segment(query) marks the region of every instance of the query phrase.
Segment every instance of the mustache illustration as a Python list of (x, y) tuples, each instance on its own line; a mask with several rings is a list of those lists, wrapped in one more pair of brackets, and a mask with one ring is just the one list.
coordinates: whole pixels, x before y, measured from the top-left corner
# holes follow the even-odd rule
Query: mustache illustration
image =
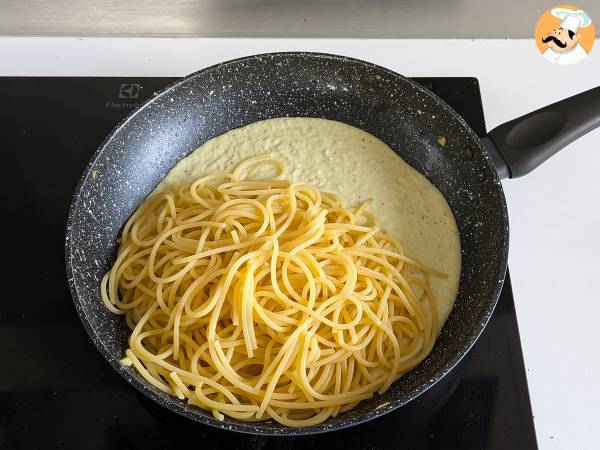
[(553, 41), (557, 46), (561, 48), (565, 48), (567, 45), (567, 44), (562, 42), (557, 38), (554, 36), (548, 36), (544, 38), (542, 38), (542, 42), (545, 43), (549, 43), (547, 42)]

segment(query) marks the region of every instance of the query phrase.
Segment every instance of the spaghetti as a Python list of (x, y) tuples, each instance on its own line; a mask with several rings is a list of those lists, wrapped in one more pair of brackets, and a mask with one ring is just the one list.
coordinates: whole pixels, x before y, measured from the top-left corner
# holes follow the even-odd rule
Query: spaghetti
[[(149, 196), (125, 224), (116, 261), (101, 283), (101, 297), (107, 308), (115, 314), (123, 314), (132, 331), (122, 364), (131, 365), (154, 387), (207, 410), (220, 420), (227, 416), (244, 421), (273, 420), (290, 427), (314, 425), (356, 406), (359, 402), (386, 391), (392, 383), (423, 360), (430, 353), (438, 332), (436, 305), (429, 286), (429, 276), (444, 276), (405, 256), (401, 245), (381, 230), (377, 219), (366, 210), (366, 203), (357, 208), (349, 208), (341, 197), (305, 184), (285, 181), (286, 167), (266, 154), (244, 160), (231, 172), (217, 172), (185, 186)], [(267, 178), (253, 178), (257, 173), (275, 168), (278, 174)]]

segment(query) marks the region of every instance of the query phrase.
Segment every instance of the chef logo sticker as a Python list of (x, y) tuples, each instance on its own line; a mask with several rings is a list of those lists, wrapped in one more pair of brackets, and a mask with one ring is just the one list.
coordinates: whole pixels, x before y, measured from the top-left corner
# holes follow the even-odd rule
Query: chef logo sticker
[(585, 59), (592, 49), (594, 43), (595, 31), (591, 18), (586, 12), (573, 5), (559, 5), (543, 13), (538, 22), (535, 31), (535, 39), (538, 49), (545, 59), (555, 64), (562, 65), (571, 65)]

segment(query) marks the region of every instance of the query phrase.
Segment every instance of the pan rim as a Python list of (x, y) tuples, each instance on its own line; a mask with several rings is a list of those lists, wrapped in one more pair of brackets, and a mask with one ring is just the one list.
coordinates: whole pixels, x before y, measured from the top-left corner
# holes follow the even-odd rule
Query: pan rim
[[(294, 51), (290, 52), (276, 52), (245, 56), (215, 64), (190, 74), (167, 85), (120, 121), (103, 140), (89, 160), (77, 185), (70, 205), (66, 228), (65, 251), (65, 259), (70, 293), (79, 317), (86, 331), (101, 354), (120, 375), (140, 392), (152, 400), (184, 417), (215, 428), (256, 435), (287, 436), (312, 435), (343, 429), (369, 421), (386, 414), (411, 402), (428, 390), (455, 368), (468, 353), (485, 328), (495, 308), (505, 279), (508, 262), (509, 230), (507, 205), (503, 189), (491, 159), (482, 144), (480, 139), (460, 115), (441, 98), (413, 80), (384, 67), (362, 60), (345, 56), (315, 52)], [(350, 419), (327, 427), (327, 421), (321, 424), (298, 428), (279, 426), (272, 428), (255, 427), (252, 422), (243, 422), (230, 419), (222, 421), (186, 408), (174, 397), (167, 401), (137, 379), (130, 376), (117, 359), (110, 352), (91, 326), (80, 298), (75, 280), (72, 260), (74, 255), (71, 237), (75, 218), (81, 199), (82, 187), (96, 162), (111, 141), (129, 121), (151, 104), (189, 80), (219, 69), (246, 61), (268, 58), (288, 58), (295, 57), (326, 59), (357, 64), (401, 79), (422, 93), (439, 103), (449, 115), (453, 117), (480, 149), (499, 189), (502, 212), (502, 253), (499, 257), (500, 268), (495, 289), (482, 313), (478, 326), (471, 331), (466, 345), (446, 362), (438, 372), (439, 376), (421, 382), (418, 387), (405, 396), (394, 400), (385, 407), (364, 413), (357, 419)]]

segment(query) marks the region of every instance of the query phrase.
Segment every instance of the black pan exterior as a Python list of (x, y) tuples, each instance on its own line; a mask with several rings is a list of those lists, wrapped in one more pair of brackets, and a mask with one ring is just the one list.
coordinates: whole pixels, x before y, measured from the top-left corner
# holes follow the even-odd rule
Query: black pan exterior
[[(67, 225), (66, 260), (70, 287), (76, 308), (84, 325), (96, 346), (117, 372), (144, 394), (173, 411), (196, 421), (221, 428), (250, 433), (280, 435), (295, 435), (324, 432), (351, 426), (380, 416), (413, 400), (447, 374), (462, 358), (480, 335), (494, 309), (505, 276), (508, 247), (508, 219), (504, 195), (494, 168), (473, 131), (450, 107), (433, 94), (410, 80), (386, 69), (365, 62), (338, 56), (308, 53), (280, 53), (254, 56), (220, 64), (196, 73), (170, 86), (125, 119), (105, 140), (88, 165), (75, 193)], [(124, 356), (129, 331), (122, 317), (111, 314), (99, 299), (99, 282), (114, 260), (119, 233), (126, 220), (175, 163), (206, 141), (229, 130), (261, 120), (283, 116), (318, 117), (340, 121), (362, 129), (380, 138), (411, 165), (430, 179), (442, 192), (453, 210), (460, 230), (463, 260), (459, 294), (456, 303), (433, 351), (423, 363), (392, 385), (387, 392), (319, 425), (297, 429), (283, 427), (273, 422), (245, 423), (230, 419), (219, 422), (208, 413), (153, 388), (131, 368), (122, 367), (118, 360)]]

